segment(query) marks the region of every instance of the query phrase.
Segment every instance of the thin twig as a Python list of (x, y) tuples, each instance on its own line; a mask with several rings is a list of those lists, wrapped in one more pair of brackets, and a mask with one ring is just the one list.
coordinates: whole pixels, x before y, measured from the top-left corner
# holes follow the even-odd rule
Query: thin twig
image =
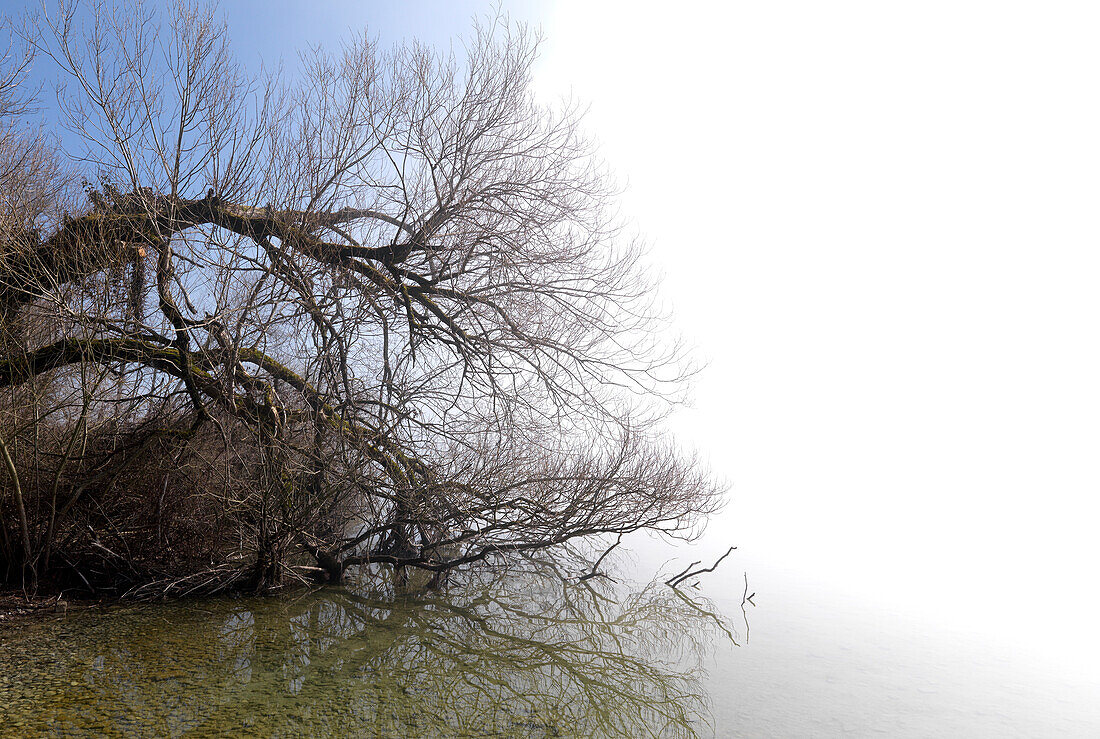
[(741, 604), (741, 608), (746, 628), (745, 639), (746, 645), (749, 639), (749, 634), (750, 628), (745, 605), (747, 602), (755, 607), (755, 603), (751, 599), (757, 594), (753, 591), (752, 595), (748, 595), (748, 589), (747, 570), (744, 574), (744, 585), (743, 596)]
[(693, 571), (688, 571), (695, 565), (700, 562), (694, 562), (678, 575), (673, 577), (666, 581), (666, 584), (675, 589), (682, 581), (690, 577), (714, 571), (717, 567), (728, 555), (738, 547), (730, 547), (725, 554), (718, 558), (711, 567)]
[(583, 582), (589, 579), (599, 576), (610, 578), (606, 573), (598, 572), (599, 566), (609, 553), (618, 546), (621, 542), (623, 535), (621, 532), (617, 538), (616, 542), (603, 552), (593, 565), (591, 572), (579, 577), (578, 582)]

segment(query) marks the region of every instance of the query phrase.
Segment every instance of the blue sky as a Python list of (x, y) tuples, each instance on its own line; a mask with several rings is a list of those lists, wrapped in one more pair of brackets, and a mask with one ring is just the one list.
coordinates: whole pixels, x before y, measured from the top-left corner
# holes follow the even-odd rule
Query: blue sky
[[(235, 47), (243, 59), (251, 63), (260, 58), (267, 64), (282, 58), (289, 69), (296, 60), (297, 51), (314, 44), (332, 47), (353, 32), (365, 29), (386, 44), (416, 39), (441, 49), (448, 48), (456, 39), (456, 35), (468, 31), (472, 17), (494, 13), (495, 4), (482, 0), (387, 2), (358, 2), (347, 0), (309, 2), (242, 0), (228, 0), (219, 4), (230, 25)], [(503, 5), (502, 9), (516, 21), (538, 24), (546, 15), (548, 3), (544, 0), (517, 0)]]

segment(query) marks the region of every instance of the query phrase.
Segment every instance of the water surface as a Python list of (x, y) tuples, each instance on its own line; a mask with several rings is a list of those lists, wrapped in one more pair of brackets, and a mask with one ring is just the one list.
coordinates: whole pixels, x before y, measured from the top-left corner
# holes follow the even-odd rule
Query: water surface
[(290, 596), (148, 604), (79, 611), (0, 632), (0, 731), (6, 734), (167, 736), (238, 735), (277, 736), (671, 736), (710, 735), (700, 657), (736, 637), (726, 622), (703, 605), (659, 584), (633, 589), (613, 588), (599, 581), (503, 574), (452, 585), (448, 592), (402, 595), (369, 584), (329, 588)]

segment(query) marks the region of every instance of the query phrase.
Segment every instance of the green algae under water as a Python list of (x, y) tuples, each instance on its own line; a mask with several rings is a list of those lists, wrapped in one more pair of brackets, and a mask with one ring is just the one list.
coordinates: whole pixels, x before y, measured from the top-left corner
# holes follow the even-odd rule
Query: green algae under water
[(715, 640), (729, 641), (722, 618), (664, 585), (614, 591), (575, 579), (504, 575), (470, 579), (439, 594), (403, 595), (364, 583), (267, 598), (212, 599), (88, 609), (0, 630), (0, 736), (47, 736), (676, 736), (707, 732), (700, 657)]

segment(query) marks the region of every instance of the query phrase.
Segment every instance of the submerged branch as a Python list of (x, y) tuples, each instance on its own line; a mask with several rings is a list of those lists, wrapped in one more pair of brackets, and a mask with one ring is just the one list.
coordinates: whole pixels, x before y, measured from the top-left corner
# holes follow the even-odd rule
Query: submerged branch
[(675, 589), (680, 583), (689, 578), (698, 575), (714, 571), (722, 561), (738, 547), (731, 546), (726, 553), (719, 557), (711, 567), (692, 571), (691, 568), (701, 563), (698, 561), (692, 562), (689, 566), (676, 575), (666, 580), (666, 584)]

